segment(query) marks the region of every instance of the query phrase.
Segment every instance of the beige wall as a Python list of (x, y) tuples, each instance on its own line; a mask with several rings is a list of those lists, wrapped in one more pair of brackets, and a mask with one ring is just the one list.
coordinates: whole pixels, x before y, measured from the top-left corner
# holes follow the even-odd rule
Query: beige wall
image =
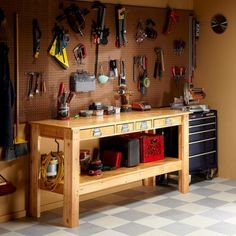
[[(197, 67), (194, 80), (195, 85), (203, 87), (207, 94), (206, 102), (210, 105), (210, 107), (218, 110), (218, 142), (219, 174), (221, 177), (232, 178), (236, 178), (236, 153), (234, 147), (236, 147), (236, 128), (235, 124), (236, 110), (236, 78), (235, 74), (236, 62), (236, 17), (235, 13), (236, 5), (236, 0), (227, 0), (227, 2), (220, 0), (210, 0), (204, 1), (198, 0), (194, 0), (194, 10), (200, 21), (200, 38), (197, 44)], [(217, 13), (221, 13), (225, 15), (228, 20), (228, 27), (225, 33), (219, 35), (213, 32), (210, 27), (210, 23), (211, 17)]]

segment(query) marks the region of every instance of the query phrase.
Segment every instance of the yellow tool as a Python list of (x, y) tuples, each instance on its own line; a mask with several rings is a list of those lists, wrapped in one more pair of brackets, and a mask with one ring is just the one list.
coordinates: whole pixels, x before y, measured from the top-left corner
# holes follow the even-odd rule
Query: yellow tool
[(67, 55), (66, 48), (62, 48), (60, 52), (59, 53), (55, 53), (58, 51), (56, 49), (57, 45), (57, 41), (58, 37), (55, 37), (55, 38), (51, 47), (49, 51), (49, 54), (54, 57), (59, 64), (65, 69), (68, 69), (69, 68), (69, 64)]

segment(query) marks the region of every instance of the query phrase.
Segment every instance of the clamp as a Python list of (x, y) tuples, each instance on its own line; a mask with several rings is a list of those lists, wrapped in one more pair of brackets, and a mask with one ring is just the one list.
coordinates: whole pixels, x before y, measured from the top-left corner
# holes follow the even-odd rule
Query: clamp
[(79, 64), (83, 64), (83, 61), (87, 55), (85, 45), (81, 43), (79, 43), (73, 50), (74, 56), (76, 60), (78, 63)]

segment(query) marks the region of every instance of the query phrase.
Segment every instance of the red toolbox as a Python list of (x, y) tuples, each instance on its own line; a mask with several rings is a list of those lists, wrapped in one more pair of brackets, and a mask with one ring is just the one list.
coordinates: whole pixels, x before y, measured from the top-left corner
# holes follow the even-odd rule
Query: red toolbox
[(134, 133), (136, 134), (130, 134), (129, 136), (140, 139), (139, 140), (140, 152), (140, 162), (143, 163), (155, 161), (164, 159), (164, 135), (158, 134), (138, 133)]
[(121, 165), (122, 153), (118, 151), (108, 150), (104, 150), (102, 154), (102, 162), (104, 166), (108, 166), (112, 168), (116, 168), (114, 169), (120, 168)]

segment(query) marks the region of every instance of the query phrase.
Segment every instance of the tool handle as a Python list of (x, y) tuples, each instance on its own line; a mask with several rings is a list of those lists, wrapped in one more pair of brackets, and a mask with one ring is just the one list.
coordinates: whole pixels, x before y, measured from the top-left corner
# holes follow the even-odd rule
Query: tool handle
[(157, 74), (158, 66), (158, 62), (156, 60), (154, 68), (154, 73), (153, 77), (156, 78), (157, 78)]
[(61, 82), (59, 87), (58, 96), (58, 97), (63, 94), (65, 90), (65, 86), (63, 82)]
[(15, 75), (16, 93), (15, 110), (15, 122), (16, 126), (15, 133), (16, 140), (19, 135), (19, 18), (18, 13), (16, 13), (15, 16)]

